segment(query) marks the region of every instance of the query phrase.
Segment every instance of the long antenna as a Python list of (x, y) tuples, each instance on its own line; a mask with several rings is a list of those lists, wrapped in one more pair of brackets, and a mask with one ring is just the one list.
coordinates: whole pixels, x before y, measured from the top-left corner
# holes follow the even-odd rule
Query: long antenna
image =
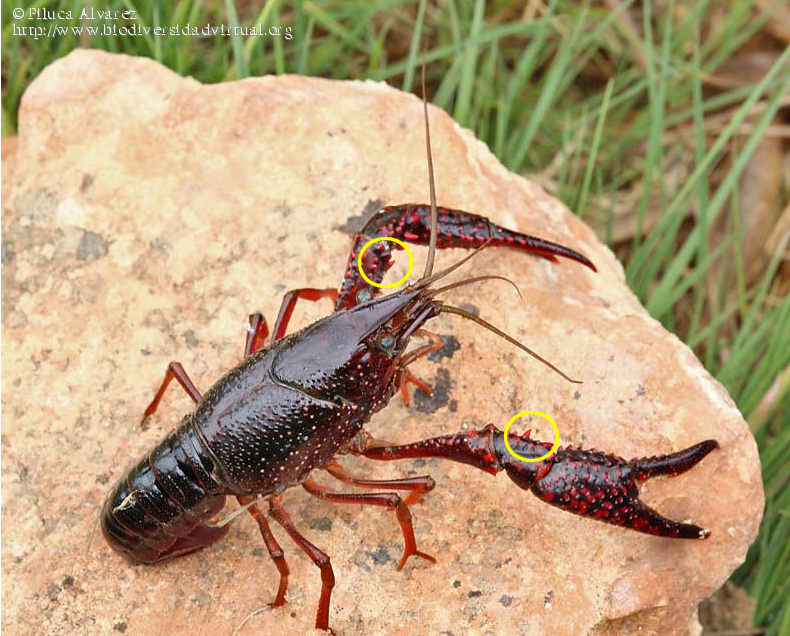
[(522, 350), (540, 362), (554, 371), (568, 381), (577, 384), (582, 384), (581, 381), (572, 379), (557, 367), (522, 343), (507, 334), (486, 321), (462, 309), (444, 304), (439, 307), (439, 313), (449, 313), (459, 315), (473, 321), (496, 334)]
[(434, 174), (433, 168), (428, 115), (425, 76), (426, 65), (424, 57), (421, 72), (421, 84), (423, 103), (427, 157), (429, 178), (429, 184), (431, 208), (431, 221), (429, 250), (425, 268), (422, 279), (424, 279), (430, 276), (433, 270), (435, 256), (437, 236), (437, 223), (438, 225), (437, 213)]
[(435, 274), (433, 274), (427, 278), (423, 277), (416, 284), (423, 288), (425, 288), (437, 280), (443, 278), (460, 267), (483, 250), (486, 247), (490, 244), (491, 240), (490, 239), (476, 248), (470, 253), (455, 263)]
[(465, 279), (439, 288), (431, 289), (430, 294), (433, 298), (440, 293), (453, 289), (469, 285), (475, 283), (488, 280), (499, 280), (509, 283), (515, 289), (518, 294), (519, 298), (523, 300), (523, 297), (517, 285), (511, 280), (505, 277), (496, 275), (484, 275)]

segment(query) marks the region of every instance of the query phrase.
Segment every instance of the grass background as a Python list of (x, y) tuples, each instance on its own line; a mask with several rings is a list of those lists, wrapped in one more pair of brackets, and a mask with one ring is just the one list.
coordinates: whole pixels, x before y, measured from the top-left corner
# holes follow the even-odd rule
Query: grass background
[[(760, 448), (767, 503), (760, 536), (731, 580), (754, 598), (747, 611), (756, 629), (726, 618), (730, 596), (703, 613), (708, 634), (790, 634), (790, 488), (790, 318), (788, 242), (790, 235), (790, 154), (788, 150), (790, 98), (790, 9), (777, 0), (677, 0), (620, 2), (616, 0), (466, 0), (246, 1), (69, 0), (2, 3), (2, 135), (14, 135), (18, 105), (25, 88), (45, 66), (79, 46), (151, 57), (179, 73), (210, 83), (271, 73), (382, 80), (405, 90), (418, 90), (420, 64), (426, 60), (429, 98), (486, 142), (507, 167), (535, 179), (593, 226), (625, 264), (628, 282), (651, 313), (692, 347), (711, 373), (725, 385), (750, 424)], [(13, 8), (72, 11), (75, 18), (53, 21), (63, 27), (98, 25), (78, 19), (85, 8), (137, 11), (137, 23), (152, 27), (259, 24), (291, 28), (292, 37), (203, 36), (131, 37), (70, 32), (54, 38), (22, 36), (13, 28), (49, 25), (31, 18), (13, 19)]]

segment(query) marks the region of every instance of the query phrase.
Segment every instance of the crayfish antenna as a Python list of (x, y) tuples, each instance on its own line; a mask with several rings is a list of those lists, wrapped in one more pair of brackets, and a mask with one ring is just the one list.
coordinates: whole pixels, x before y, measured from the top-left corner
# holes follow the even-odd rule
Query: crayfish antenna
[(453, 289), (469, 285), (478, 282), (489, 280), (498, 280), (506, 282), (513, 286), (517, 293), (519, 298), (523, 300), (523, 296), (518, 286), (510, 279), (503, 276), (493, 275), (483, 275), (466, 279), (431, 290), (430, 294), (433, 298), (440, 293)]
[(517, 340), (483, 319), (462, 309), (444, 304), (440, 304), (439, 313), (449, 313), (459, 315), (473, 321), (518, 347), (543, 364), (554, 371), (568, 381), (577, 384), (582, 384), (582, 381), (572, 379), (553, 364)]
[(426, 279), (432, 274), (434, 264), (436, 247), (438, 218), (436, 202), (435, 183), (431, 148), (425, 77), (426, 62), (424, 57), (421, 72), (421, 87), (423, 100), (424, 122), (425, 126), (426, 148), (429, 179), (429, 186), (431, 209), (431, 220), (429, 250), (425, 268), (422, 279)]
[(414, 285), (424, 289), (434, 282), (443, 278), (463, 265), (491, 243), (491, 238), (487, 242), (476, 248), (470, 253), (455, 263), (440, 271), (426, 278), (422, 278)]

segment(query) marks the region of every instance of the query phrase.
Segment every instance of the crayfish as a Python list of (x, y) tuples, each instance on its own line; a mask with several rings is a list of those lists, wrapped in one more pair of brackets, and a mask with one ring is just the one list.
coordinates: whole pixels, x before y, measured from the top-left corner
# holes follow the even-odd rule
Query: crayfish
[[(703, 539), (709, 533), (696, 525), (669, 520), (639, 501), (639, 483), (655, 475), (676, 475), (690, 469), (719, 445), (711, 439), (672, 454), (627, 461), (598, 451), (562, 448), (541, 462), (524, 462), (508, 452), (504, 433), (492, 425), (403, 445), (379, 443), (365, 432), (364, 425), (409, 383), (431, 390), (409, 372), (409, 365), (441, 347), (443, 342), (423, 327), (442, 313), (456, 314), (492, 331), (570, 379), (533, 351), (476, 315), (440, 301), (443, 292), (495, 276), (480, 276), (436, 286), (483, 247), (506, 247), (549, 259), (567, 258), (596, 272), (595, 267), (584, 255), (561, 245), (503, 228), (478, 215), (437, 206), (434, 192), (427, 115), (424, 107), (432, 204), (387, 206), (374, 214), (354, 240), (340, 290), (304, 288), (287, 292), (272, 330), (259, 312), (250, 316), (243, 360), (202, 394), (179, 363), (172, 362), (143, 419), (153, 415), (169, 383), (175, 378), (197, 405), (176, 428), (118, 482), (103, 508), (100, 522), (107, 542), (134, 563), (154, 563), (185, 555), (210, 545), (224, 535), (230, 526), (211, 522), (232, 495), (253, 516), (280, 578), (273, 606), (285, 604), (290, 568), (269, 523), (272, 518), (320, 570), (322, 584), (315, 627), (329, 630), (330, 595), (336, 580), (329, 556), (307, 539), (287, 512), (282, 495), (296, 485), (324, 501), (379, 506), (394, 510), (406, 544), (398, 568), (412, 556), (435, 560), (417, 548), (410, 507), (436, 485), (429, 475), (390, 480), (373, 480), (351, 474), (338, 463), (338, 456), (352, 454), (378, 460), (436, 457), (467, 464), (493, 474), (504, 470), (512, 481), (544, 501), (569, 512), (660, 537)], [(423, 277), (399, 291), (379, 298), (379, 285), (393, 263), (391, 241), (377, 241), (359, 257), (365, 243), (383, 236), (430, 247)], [(298, 300), (333, 299), (335, 312), (297, 332), (287, 335), (288, 324)], [(507, 440), (516, 454), (532, 459), (543, 456), (551, 445), (530, 439), (529, 435), (510, 434)], [(436, 248), (478, 248), (464, 259), (437, 273), (432, 272)], [(341, 493), (322, 486), (310, 475), (320, 469), (347, 485), (386, 491), (377, 493)], [(410, 348), (414, 336), (424, 337), (430, 342)]]

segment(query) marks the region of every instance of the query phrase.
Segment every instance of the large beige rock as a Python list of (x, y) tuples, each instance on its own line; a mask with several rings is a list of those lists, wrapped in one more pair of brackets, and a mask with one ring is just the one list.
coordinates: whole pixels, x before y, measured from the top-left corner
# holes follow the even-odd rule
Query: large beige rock
[[(99, 510), (111, 484), (191, 407), (182, 391), (172, 388), (151, 427), (141, 432), (137, 423), (169, 360), (180, 360), (203, 390), (240, 358), (248, 312), (259, 308), (273, 319), (286, 288), (338, 285), (350, 243), (349, 233), (375, 205), (428, 199), (421, 103), (382, 84), (272, 76), (210, 87), (178, 76), (149, 60), (79, 50), (45, 70), (24, 95), (17, 148), (6, 156), (3, 205), (2, 548), (4, 627), (10, 635), (231, 634), (244, 617), (273, 599), (277, 577), (251, 518), (241, 517), (224, 540), (197, 554), (156, 567), (131, 567), (95, 533)], [(414, 365), (418, 375), (439, 385), (438, 410), (424, 399), (407, 409), (397, 398), (370, 424), (373, 435), (406, 442), (492, 421), (501, 428), (514, 413), (531, 408), (547, 412), (559, 422), (562, 440), (631, 457), (670, 452), (713, 437), (723, 446), (686, 475), (646, 485), (644, 499), (672, 518), (691, 519), (714, 532), (707, 542), (658, 539), (573, 516), (542, 503), (507, 480), (441, 461), (388, 464), (349, 459), (346, 466), (377, 477), (432, 473), (438, 486), (414, 512), (419, 547), (439, 557), (436, 566), (414, 559), (401, 573), (394, 570), (403, 544), (394, 518), (381, 510), (321, 503), (297, 488), (285, 494), (286, 505), (310, 539), (331, 553), (337, 577), (330, 622), (343, 636), (382, 634), (526, 635), (697, 634), (696, 605), (727, 579), (756, 535), (764, 502), (754, 438), (728, 396), (680, 341), (648, 316), (624, 283), (622, 267), (586, 226), (538, 187), (506, 171), (482, 144), (438, 109), (430, 109), (439, 202), (486, 214), (498, 223), (561, 242), (587, 254), (600, 268), (597, 275), (570, 261), (555, 264), (519, 253), (490, 249), (475, 257), (458, 276), (486, 273), (509, 275), (523, 291), (523, 301), (506, 285), (489, 283), (453, 292), (454, 303), (473, 303), (483, 316), (515, 335), (585, 384), (575, 387), (491, 334), (452, 315), (436, 319), (431, 327), (461, 343), (453, 356)], [(292, 571), (288, 606), (255, 614), (238, 634), (311, 633), (320, 580), (315, 567), (280, 533)], [(295, 327), (331, 311), (328, 301), (298, 306)], [(550, 427), (535, 420), (536, 437), (552, 440)], [(459, 253), (442, 252), (439, 267), (458, 259)], [(420, 271), (426, 250), (417, 248), (415, 271)], [(392, 275), (406, 269), (402, 258)]]

